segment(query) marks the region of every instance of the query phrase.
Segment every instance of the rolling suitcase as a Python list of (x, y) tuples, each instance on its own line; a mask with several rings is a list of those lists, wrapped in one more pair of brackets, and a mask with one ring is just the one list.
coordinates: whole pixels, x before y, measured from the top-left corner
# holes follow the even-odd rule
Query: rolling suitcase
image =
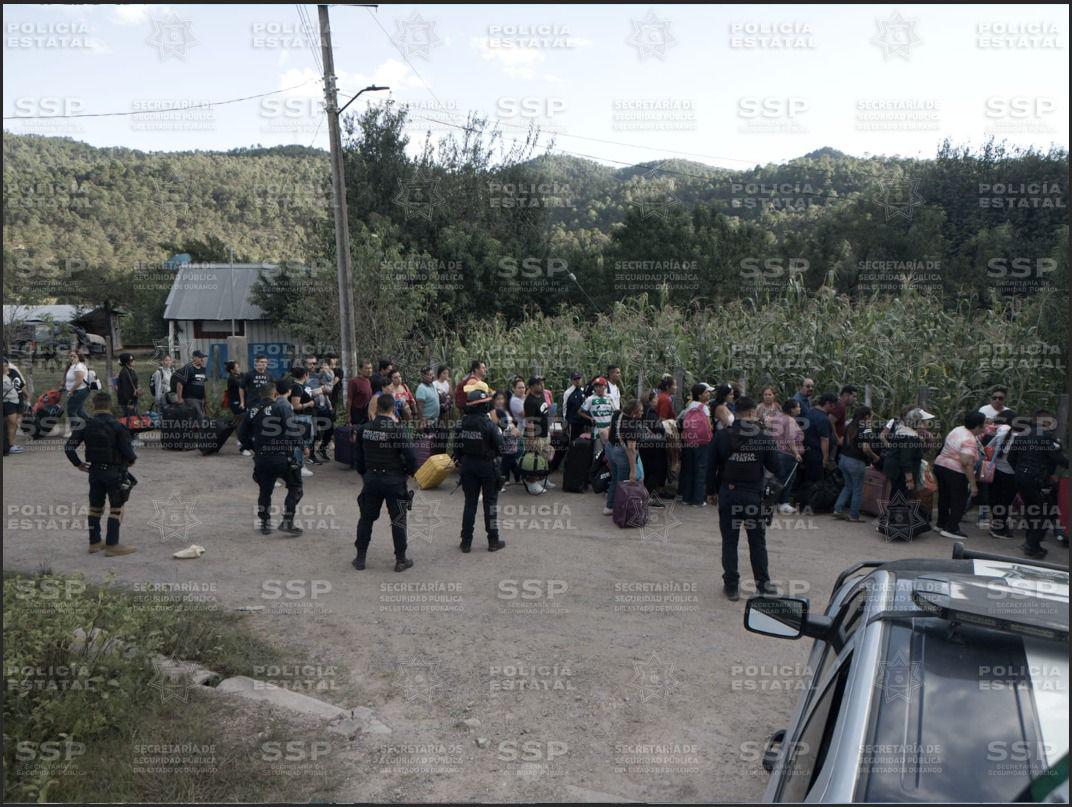
[(631, 481), (625, 480), (618, 483), (618, 487), (616, 491), (613, 512), (614, 523), (620, 528), (641, 527), (648, 523), (648, 491), (641, 481)]
[(885, 474), (878, 468), (874, 466), (868, 466), (865, 472), (863, 491), (861, 502), (861, 513), (872, 516), (880, 516), (889, 497), (890, 484)]
[(432, 453), (433, 433), (429, 431), (416, 431), (413, 436), (413, 447), (416, 458), (416, 463), (418, 468), (422, 467)]
[(349, 425), (335, 427), (333, 440), (334, 446), (334, 456), (335, 460), (349, 467), (353, 468), (355, 426)]
[(605, 457), (605, 453), (602, 449), (593, 461), (589, 471), (589, 482), (593, 491), (598, 494), (604, 494), (609, 489), (610, 481), (612, 476), (610, 468)]
[(562, 489), (567, 492), (583, 493), (588, 485), (588, 474), (592, 465), (593, 451), (593, 443), (589, 437), (585, 436), (576, 440), (569, 448), (565, 458), (563, 474)]
[(429, 457), (416, 473), (414, 477), (418, 485), (422, 490), (426, 490), (437, 487), (446, 479), (453, 467), (453, 462), (449, 456), (444, 454), (439, 454)]
[(196, 448), (196, 436), (200, 420), (196, 408), (177, 406), (166, 407), (162, 413), (160, 429), (161, 433), (160, 443), (161, 449), (182, 451)]

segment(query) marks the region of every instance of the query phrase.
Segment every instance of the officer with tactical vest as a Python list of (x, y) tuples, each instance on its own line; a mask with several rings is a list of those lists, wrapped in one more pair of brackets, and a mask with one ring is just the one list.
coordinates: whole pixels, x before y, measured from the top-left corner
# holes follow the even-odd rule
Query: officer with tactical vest
[(755, 417), (755, 404), (749, 397), (740, 397), (736, 404), (736, 419), (730, 428), (719, 431), (716, 436), (714, 455), (719, 483), (719, 508), (724, 589), (726, 595), (732, 602), (739, 599), (738, 547), (739, 533), (743, 525), (747, 534), (750, 560), (757, 589), (760, 594), (777, 595), (777, 588), (770, 582), (765, 536), (766, 516), (763, 505), (763, 494), (765, 486), (765, 470), (775, 477), (779, 475), (776, 444), (773, 438), (762, 429)]
[[(128, 430), (116, 420), (111, 411), (111, 396), (105, 392), (97, 392), (92, 399), (93, 415), (83, 421), (83, 426), (72, 433), (65, 445), (65, 454), (74, 466), (89, 474), (89, 553), (95, 553), (103, 549), (106, 556), (110, 557), (130, 554), (136, 551), (134, 547), (119, 544), (119, 535), (124, 505), (136, 480), (127, 470), (138, 459), (131, 445), (131, 436)], [(101, 541), (101, 519), (106, 498), (109, 504), (106, 538), (103, 547)], [(86, 447), (86, 462), (80, 459), (76, 449), (84, 443)]]
[[(301, 463), (295, 456), (295, 449), (307, 451), (304, 446), (304, 426), (297, 419), (288, 398), (291, 390), (291, 383), (279, 379), (274, 386), (276, 397), (274, 401), (263, 399), (247, 408), (246, 417), (240, 425), (239, 439), (244, 445), (252, 444), (255, 453), (253, 479), (259, 486), (257, 511), (261, 534), (271, 534), (270, 511), (272, 494), (277, 480), (281, 479), (287, 488), (282, 519), (278, 527), (280, 531), (294, 536), (301, 535), (303, 530), (294, 524), (296, 508), (303, 495)], [(263, 394), (268, 394), (272, 387), (265, 386)]]
[(480, 390), (473, 390), (468, 393), (464, 417), (455, 429), (454, 460), (460, 465), (461, 481), (465, 496), (461, 536), (461, 551), (468, 554), (471, 550), (478, 497), (482, 496), (485, 526), (490, 552), (498, 551), (507, 545), (499, 538), (497, 498), (500, 485), (498, 460), (503, 450), (502, 432), (490, 419), (488, 414), (493, 400), (489, 394)]
[(416, 456), (404, 429), (399, 422), (392, 394), (383, 393), (376, 399), (374, 419), (358, 427), (356, 431), (354, 465), (363, 478), (362, 490), (358, 497), (360, 516), (357, 526), (355, 543), (357, 554), (352, 564), (356, 570), (366, 569), (366, 554), (372, 538), (372, 529), (385, 501), (391, 520), (391, 530), (396, 561), (394, 572), (401, 572), (413, 566), (413, 560), (406, 558), (407, 542), (406, 515), (413, 496), (407, 489), (406, 478), (416, 472)]

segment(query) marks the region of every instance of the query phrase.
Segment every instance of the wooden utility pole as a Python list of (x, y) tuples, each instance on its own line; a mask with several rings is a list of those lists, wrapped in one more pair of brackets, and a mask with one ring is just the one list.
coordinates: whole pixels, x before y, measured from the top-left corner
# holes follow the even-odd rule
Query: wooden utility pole
[(339, 118), (338, 98), (334, 67), (330, 25), (327, 5), (318, 5), (324, 75), (325, 109), (328, 119), (333, 186), (339, 304), (340, 336), (340, 349), (344, 381), (340, 396), (344, 411), (348, 408), (347, 389), (348, 382), (355, 376), (353, 305), (350, 242)]

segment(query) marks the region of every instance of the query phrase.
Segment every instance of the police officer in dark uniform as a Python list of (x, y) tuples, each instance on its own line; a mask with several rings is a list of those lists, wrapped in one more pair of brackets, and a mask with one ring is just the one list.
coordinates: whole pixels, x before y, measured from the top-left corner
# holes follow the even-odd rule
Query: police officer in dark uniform
[(461, 482), (465, 495), (460, 547), (463, 554), (471, 551), (478, 498), (482, 496), (485, 526), (490, 552), (498, 551), (507, 545), (499, 538), (497, 501), (500, 484), (499, 458), (503, 450), (502, 432), (488, 417), (493, 398), (486, 393), (475, 389), (468, 393), (464, 417), (455, 428), (454, 443), (454, 460), (460, 465)]
[[(253, 479), (259, 486), (257, 511), (262, 535), (271, 533), (270, 513), (271, 500), (276, 481), (281, 478), (287, 489), (282, 520), (277, 528), (281, 531), (296, 536), (304, 531), (293, 523), (296, 508), (303, 495), (301, 464), (294, 456), (295, 449), (304, 449), (304, 426), (297, 420), (288, 399), (291, 389), (290, 382), (279, 380), (274, 383), (275, 401), (263, 399), (247, 408), (247, 416), (241, 425), (239, 439), (245, 444), (252, 444), (255, 452)], [(266, 386), (264, 394), (272, 388)]]
[(738, 546), (739, 530), (744, 526), (748, 539), (750, 560), (758, 593), (777, 594), (777, 589), (770, 581), (765, 540), (766, 515), (763, 511), (764, 469), (774, 475), (778, 475), (777, 447), (772, 437), (764, 431), (755, 419), (755, 402), (744, 396), (737, 400), (735, 421), (730, 428), (721, 430), (716, 434), (714, 454), (719, 484), (719, 508), (724, 588), (726, 596), (733, 601), (739, 600)]
[(1056, 510), (1051, 504), (1052, 478), (1058, 467), (1069, 467), (1069, 460), (1064, 454), (1061, 446), (1050, 431), (1056, 422), (1052, 415), (1045, 409), (1036, 410), (1034, 421), (1023, 433), (1016, 434), (1008, 451), (1008, 462), (1014, 468), (1016, 488), (1023, 502), (1026, 519), (1026, 530), (1025, 543), (1020, 547), (1028, 558), (1043, 559), (1048, 552), (1041, 544), (1049, 528), (1059, 523)]
[(396, 561), (394, 571), (401, 572), (413, 566), (413, 561), (406, 557), (407, 544), (406, 515), (412, 497), (407, 489), (406, 478), (416, 472), (416, 456), (395, 412), (395, 400), (390, 394), (381, 394), (376, 400), (375, 419), (356, 428), (354, 465), (363, 478), (363, 486), (358, 498), (360, 517), (357, 525), (355, 545), (358, 553), (352, 563), (355, 569), (362, 570), (366, 568), (366, 553), (371, 542), (373, 524), (378, 519), (383, 503), (386, 502), (391, 521), (391, 529)]
[[(72, 433), (65, 446), (65, 454), (74, 466), (89, 474), (89, 553), (95, 553), (102, 549), (108, 557), (130, 554), (136, 551), (134, 547), (118, 544), (123, 508), (136, 481), (128, 472), (128, 468), (138, 459), (131, 445), (131, 436), (128, 430), (116, 420), (111, 411), (111, 396), (105, 392), (96, 392), (92, 401), (94, 414), (83, 421), (82, 427)], [(101, 519), (106, 497), (109, 504), (109, 512), (105, 544), (101, 545)], [(86, 447), (86, 462), (80, 459), (76, 450), (84, 443)]]

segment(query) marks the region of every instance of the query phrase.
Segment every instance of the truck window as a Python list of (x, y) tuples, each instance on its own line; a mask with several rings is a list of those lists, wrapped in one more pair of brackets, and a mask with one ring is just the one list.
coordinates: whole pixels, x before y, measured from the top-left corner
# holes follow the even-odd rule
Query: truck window
[[(815, 703), (810, 713), (804, 720), (804, 726), (786, 754), (781, 771), (783, 779), (779, 800), (793, 802), (803, 801), (822, 769), (837, 720), (851, 664), (851, 652), (844, 657), (838, 670)], [(828, 648), (827, 655), (833, 655)]]

